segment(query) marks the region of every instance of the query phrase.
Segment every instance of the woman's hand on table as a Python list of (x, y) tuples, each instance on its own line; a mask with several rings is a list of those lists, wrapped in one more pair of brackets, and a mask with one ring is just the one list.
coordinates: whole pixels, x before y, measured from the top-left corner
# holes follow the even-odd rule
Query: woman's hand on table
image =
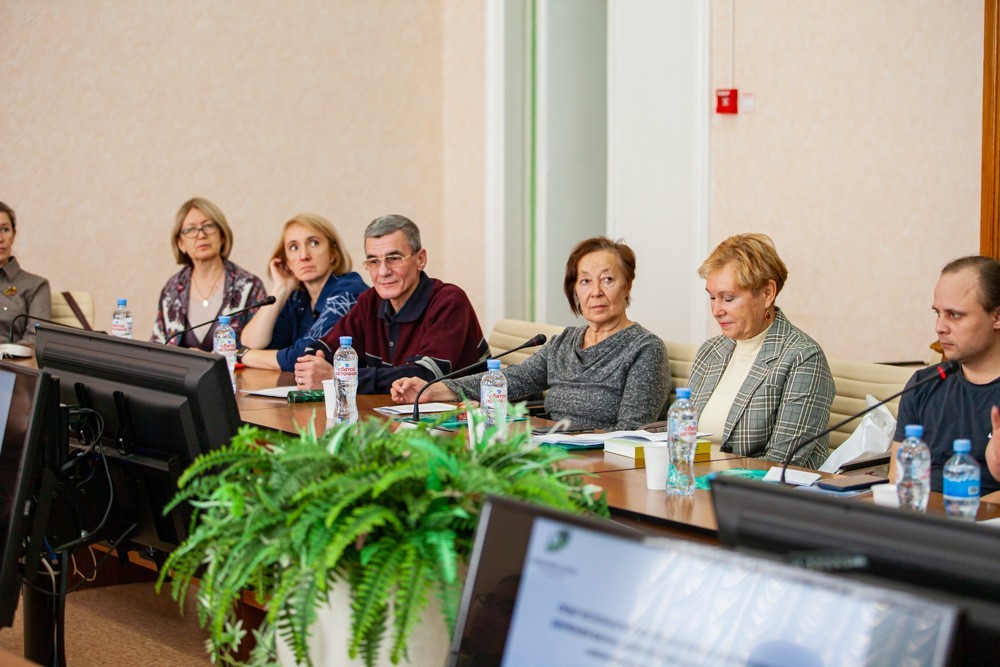
[[(417, 377), (410, 377), (397, 380), (390, 387), (390, 394), (393, 401), (399, 404), (411, 404), (415, 401), (418, 394), (429, 382)], [(442, 383), (436, 383), (420, 396), (420, 402), (425, 403), (435, 401), (446, 401), (457, 400), (458, 396)]]

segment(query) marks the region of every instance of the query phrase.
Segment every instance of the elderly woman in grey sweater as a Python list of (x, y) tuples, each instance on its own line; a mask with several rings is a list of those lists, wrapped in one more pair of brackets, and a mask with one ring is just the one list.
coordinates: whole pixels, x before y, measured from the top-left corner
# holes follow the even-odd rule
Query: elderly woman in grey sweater
[[(626, 244), (601, 237), (581, 241), (573, 250), (567, 262), (564, 288), (572, 313), (585, 317), (587, 326), (569, 327), (526, 360), (503, 370), (508, 383), (508, 396), (515, 401), (547, 389), (545, 408), (552, 419), (567, 419), (575, 429), (634, 429), (659, 417), (670, 389), (670, 373), (665, 347), (661, 339), (627, 317), (626, 311), (635, 274), (635, 254)], [(421, 401), (457, 400), (461, 397), (477, 397), (482, 373), (433, 385), (421, 397)], [(391, 392), (396, 403), (411, 403), (426, 382), (419, 378), (405, 378), (394, 382)]]

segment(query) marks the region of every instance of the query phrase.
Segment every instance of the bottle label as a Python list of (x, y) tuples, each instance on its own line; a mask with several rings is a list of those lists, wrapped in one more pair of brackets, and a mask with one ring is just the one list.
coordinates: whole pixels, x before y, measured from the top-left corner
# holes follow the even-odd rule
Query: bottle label
[(237, 351), (234, 337), (225, 337), (227, 338), (215, 341), (214, 352), (223, 356), (235, 355)]
[(131, 318), (115, 318), (112, 323), (111, 332), (112, 335), (117, 337), (130, 338), (132, 337), (132, 322)]
[(959, 498), (978, 498), (980, 491), (980, 486), (979, 481), (974, 479), (958, 480), (950, 480), (946, 478), (943, 483), (943, 493), (946, 497)]
[(335, 363), (334, 374), (337, 379), (346, 380), (357, 379), (358, 371), (357, 365), (355, 363), (348, 361), (340, 361)]
[(482, 404), (491, 408), (504, 406), (507, 400), (507, 395), (506, 390), (502, 387), (493, 387), (484, 391), (482, 397)]

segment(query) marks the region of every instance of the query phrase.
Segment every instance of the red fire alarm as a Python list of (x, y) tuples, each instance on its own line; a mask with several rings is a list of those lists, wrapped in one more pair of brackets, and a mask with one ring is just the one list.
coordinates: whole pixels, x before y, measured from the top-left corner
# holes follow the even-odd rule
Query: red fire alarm
[(717, 105), (716, 112), (720, 114), (738, 114), (738, 89), (716, 89)]

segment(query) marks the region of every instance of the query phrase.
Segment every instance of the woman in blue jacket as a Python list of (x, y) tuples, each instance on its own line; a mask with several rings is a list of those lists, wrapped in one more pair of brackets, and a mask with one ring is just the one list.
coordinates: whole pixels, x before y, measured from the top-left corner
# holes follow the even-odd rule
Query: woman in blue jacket
[(276, 298), (275, 306), (262, 308), (244, 328), (238, 360), (250, 367), (293, 370), (296, 360), (310, 344), (330, 330), (355, 304), (358, 296), (368, 288), (358, 273), (351, 271), (352, 261), (339, 235), (329, 221), (315, 214), (300, 214), (285, 223), (280, 241), (273, 252), (268, 268), (272, 283), (269, 294)]

